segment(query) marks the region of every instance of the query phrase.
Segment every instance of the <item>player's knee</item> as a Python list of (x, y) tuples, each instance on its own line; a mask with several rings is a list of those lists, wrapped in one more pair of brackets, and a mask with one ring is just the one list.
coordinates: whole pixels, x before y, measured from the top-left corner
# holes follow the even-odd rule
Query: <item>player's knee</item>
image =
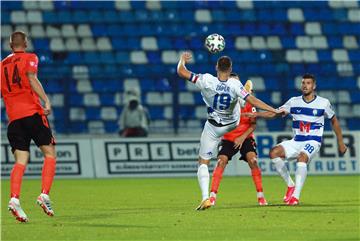
[(210, 161), (208, 160), (202, 159), (204, 158), (199, 157), (198, 161), (199, 165), (204, 164), (209, 165)]
[(222, 156), (221, 155), (218, 159), (217, 166), (222, 167), (220, 168), (225, 168), (228, 163), (228, 159), (226, 157)]
[(302, 162), (307, 163), (309, 159), (307, 155), (304, 153), (302, 152), (298, 155), (297, 160), (298, 162)]
[(56, 158), (56, 154), (55, 147), (53, 145), (50, 145), (46, 146), (40, 146), (40, 148), (43, 153), (44, 157), (49, 157)]
[(272, 159), (276, 158), (280, 156), (279, 154), (280, 154), (278, 149), (279, 148), (275, 147), (273, 148), (272, 148), (269, 154), (270, 158)]
[(251, 168), (256, 167), (257, 167), (257, 159), (254, 155), (254, 157), (250, 157), (248, 160), (248, 163)]

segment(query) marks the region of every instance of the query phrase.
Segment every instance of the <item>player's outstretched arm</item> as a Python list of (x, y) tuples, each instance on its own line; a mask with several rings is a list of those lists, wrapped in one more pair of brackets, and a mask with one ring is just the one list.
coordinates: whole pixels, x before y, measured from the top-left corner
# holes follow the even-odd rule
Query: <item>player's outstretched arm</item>
[(37, 77), (36, 73), (28, 73), (27, 75), (32, 89), (40, 98), (44, 103), (44, 113), (45, 115), (49, 115), (51, 112), (51, 105), (50, 101), (47, 96), (40, 82)]
[(331, 120), (332, 127), (335, 133), (337, 138), (338, 148), (340, 152), (340, 153), (344, 154), (346, 152), (347, 148), (348, 147), (344, 144), (343, 140), (342, 131), (338, 120), (335, 115)]
[(283, 117), (287, 115), (289, 113), (285, 112), (281, 114), (277, 114), (269, 111), (261, 111), (263, 112), (249, 113), (241, 113), (241, 115), (243, 115), (247, 117), (256, 118), (261, 118), (272, 119), (280, 117)]
[(186, 68), (185, 64), (189, 62), (190, 61), (192, 57), (191, 53), (187, 52), (183, 52), (180, 57), (177, 67), (177, 72), (180, 77), (185, 79), (188, 80), (191, 78), (191, 74), (193, 74)]
[(268, 105), (259, 99), (253, 96), (254, 95), (249, 95), (246, 99), (250, 104), (260, 109), (265, 110), (271, 112), (275, 114), (279, 114), (283, 115), (285, 114), (285, 110), (281, 109), (275, 109), (272, 107)]

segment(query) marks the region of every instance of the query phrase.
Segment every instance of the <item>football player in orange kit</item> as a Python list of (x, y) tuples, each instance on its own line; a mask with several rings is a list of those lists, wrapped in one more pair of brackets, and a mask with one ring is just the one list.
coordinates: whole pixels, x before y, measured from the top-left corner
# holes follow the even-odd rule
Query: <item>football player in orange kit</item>
[[(254, 118), (250, 118), (245, 115), (241, 115), (240, 122), (236, 129), (224, 135), (223, 139), (220, 146), (220, 150), (218, 154), (218, 161), (213, 173), (211, 188), (210, 199), (211, 204), (215, 206), (217, 192), (221, 181), (224, 170), (229, 160), (240, 150), (241, 160), (248, 162), (256, 189), (258, 201), (259, 205), (267, 205), (267, 202), (264, 196), (262, 182), (261, 171), (257, 164), (257, 158), (256, 145), (253, 132), (256, 128), (256, 121)], [(241, 109), (241, 114), (246, 113), (252, 113), (257, 111), (250, 103), (246, 102), (244, 106)], [(248, 93), (253, 94), (253, 84), (249, 79), (244, 86)], [(238, 75), (232, 72), (231, 77), (239, 79)]]
[[(15, 163), (10, 176), (11, 198), (7, 207), (19, 222), (28, 222), (27, 216), (21, 207), (19, 199), (23, 175), (30, 156), (30, 143), (32, 139), (44, 154), (44, 164), (42, 170), (42, 186), (41, 193), (37, 199), (37, 204), (39, 204), (47, 215), (52, 216), (54, 215), (49, 196), (49, 192), (52, 184), (55, 173), (56, 162), (55, 141), (46, 116), (51, 113), (51, 104), (42, 86), (37, 77), (38, 65), (38, 59), (36, 55), (32, 53), (26, 53), (27, 43), (27, 37), (25, 33), (20, 31), (16, 31), (11, 34), (10, 40), (11, 54), (1, 61), (1, 92), (5, 105), (9, 121), (7, 133), (8, 138), (15, 159)], [(44, 102), (44, 108), (41, 104), (40, 99)]]

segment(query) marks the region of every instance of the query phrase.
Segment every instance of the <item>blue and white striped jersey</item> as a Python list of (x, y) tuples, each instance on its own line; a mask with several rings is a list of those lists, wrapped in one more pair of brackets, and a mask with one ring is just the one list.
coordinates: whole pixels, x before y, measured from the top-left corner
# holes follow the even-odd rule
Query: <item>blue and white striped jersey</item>
[(200, 89), (203, 99), (206, 104), (208, 108), (208, 119), (214, 119), (218, 123), (224, 125), (239, 121), (240, 117), (240, 108), (238, 99), (239, 97), (245, 100), (249, 95), (249, 94), (245, 89), (240, 81), (234, 78), (229, 78), (228, 80), (224, 81), (219, 80), (218, 78), (210, 74), (206, 73), (207, 74), (191, 74), (190, 81), (196, 85)]
[(289, 113), (290, 113), (293, 119), (293, 123), (294, 141), (304, 141), (313, 140), (321, 143), (324, 127), (324, 123), (325, 117), (331, 119), (336, 115), (328, 99), (319, 96), (315, 96), (315, 99), (310, 102), (306, 102), (302, 96), (298, 96), (289, 99), (284, 105), (278, 109), (285, 109)]

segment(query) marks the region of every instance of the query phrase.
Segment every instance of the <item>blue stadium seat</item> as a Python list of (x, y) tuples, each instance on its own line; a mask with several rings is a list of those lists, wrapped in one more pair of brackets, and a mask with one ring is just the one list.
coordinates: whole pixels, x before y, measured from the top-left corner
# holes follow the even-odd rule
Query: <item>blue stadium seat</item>
[(11, 23), (10, 18), (10, 13), (8, 12), (2, 11), (1, 14), (1, 20), (2, 24), (7, 24)]
[(70, 96), (68, 103), (71, 106), (82, 106), (84, 105), (83, 100), (83, 96), (80, 94), (74, 93), (73, 92)]
[(104, 21), (105, 17), (102, 11), (94, 10), (93, 10), (88, 13), (89, 15), (89, 21), (93, 23), (101, 23), (106, 22)]
[(56, 12), (50, 11), (45, 11), (42, 13), (43, 21), (49, 24), (55, 24), (59, 23), (58, 14)]
[(101, 63), (108, 64), (114, 64), (116, 63), (114, 53), (110, 51), (105, 51), (107, 52), (100, 52), (100, 58), (97, 60), (100, 61)]
[(350, 118), (352, 119), (347, 119), (347, 125), (350, 131), (351, 130), (359, 130), (360, 128), (360, 118)]
[(86, 115), (86, 119), (89, 120), (101, 120), (100, 113), (100, 108), (94, 107), (87, 107), (85, 111)]
[(285, 125), (285, 119), (275, 119), (271, 120), (267, 120), (266, 123), (267, 121), (267, 126), (270, 131), (282, 131), (284, 129)]
[(91, 30), (94, 37), (99, 37), (108, 36), (106, 35), (113, 33), (111, 32), (108, 33), (107, 29), (107, 25), (103, 24), (92, 24), (91, 26)]
[[(100, 101), (102, 106), (110, 106), (115, 105), (114, 95), (109, 93), (106, 90), (105, 93), (100, 95)], [(101, 83), (100, 87), (97, 88), (102, 88), (102, 86), (107, 86)], [(96, 89), (97, 89), (94, 85), (93, 83), (93, 88)], [(101, 91), (100, 89), (99, 91)]]
[(148, 106), (149, 113), (152, 120), (164, 119), (164, 111), (163, 107), (157, 106)]
[(90, 21), (88, 13), (85, 11), (73, 11), (73, 15), (72, 18), (73, 22), (78, 24), (83, 23), (88, 23)]
[[(22, 1), (5, 1), (7, 2), (2, 2), (1, 6), (2, 10), (8, 10), (6, 11), (18, 10), (22, 10), (23, 8), (23, 6)], [(2, 12), (3, 15), (3, 11)]]
[(104, 122), (105, 126), (105, 129), (107, 133), (117, 133), (119, 130), (119, 126), (117, 122), (115, 121), (106, 121)]
[(73, 23), (73, 21), (72, 16), (70, 11), (62, 10), (63, 11), (58, 11), (57, 14), (57, 18), (53, 20), (56, 21), (53, 23), (57, 24), (64, 23), (68, 24)]
[(82, 122), (76, 121), (78, 122), (71, 122), (69, 126), (70, 127), (68, 131), (70, 132), (68, 133), (83, 133), (87, 132), (87, 127), (86, 122)]
[(84, 63), (89, 64), (97, 64), (99, 63), (99, 59), (100, 57), (98, 53), (96, 52), (85, 52), (83, 56), (83, 59)]
[(162, 63), (161, 54), (157, 51), (147, 51), (146, 54), (150, 64), (160, 64)]

